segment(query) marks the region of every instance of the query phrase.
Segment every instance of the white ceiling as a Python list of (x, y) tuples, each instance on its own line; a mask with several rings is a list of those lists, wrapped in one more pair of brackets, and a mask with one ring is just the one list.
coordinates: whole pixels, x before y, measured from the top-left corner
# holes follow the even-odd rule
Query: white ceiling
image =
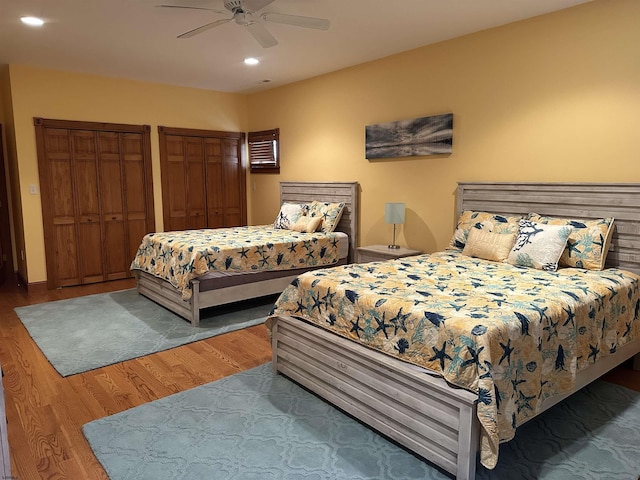
[[(277, 0), (260, 11), (326, 18), (332, 22), (328, 31), (322, 31), (264, 22), (268, 29), (279, 42), (275, 47), (263, 49), (243, 26), (230, 22), (187, 39), (176, 39), (177, 35), (218, 19), (231, 17), (224, 9), (222, 0), (0, 0), (0, 64), (20, 64), (230, 92), (248, 93), (297, 81), (440, 41), (576, 5), (590, 0)], [(24, 15), (40, 16), (48, 23), (39, 28), (26, 27), (18, 20)], [(162, 3), (209, 7), (226, 12), (221, 14), (206, 10), (157, 8)], [(249, 55), (261, 59), (259, 66), (247, 67), (242, 60)]]

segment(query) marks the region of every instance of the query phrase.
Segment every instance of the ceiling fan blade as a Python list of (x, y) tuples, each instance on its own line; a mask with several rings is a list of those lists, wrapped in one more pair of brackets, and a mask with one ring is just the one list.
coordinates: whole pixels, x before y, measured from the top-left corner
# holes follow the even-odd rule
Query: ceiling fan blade
[(252, 12), (255, 12), (261, 9), (274, 2), (276, 0), (244, 0), (242, 3), (245, 8)]
[(234, 18), (230, 18), (228, 19), (223, 19), (212, 22), (201, 26), (197, 28), (184, 33), (176, 37), (182, 39), (185, 38), (189, 38), (194, 36), (207, 30), (229, 22)]
[(256, 21), (253, 21), (246, 24), (246, 27), (254, 38), (260, 43), (262, 47), (267, 48), (272, 47), (278, 44), (278, 42), (264, 26), (260, 23)]
[(202, 7), (188, 6), (175, 5), (161, 4), (163, 5), (158, 5), (155, 7), (164, 8), (186, 9), (204, 10), (217, 12), (215, 13), (226, 13), (221, 11), (209, 8)]
[(260, 17), (266, 21), (291, 25), (300, 27), (317, 29), (322, 30), (328, 30), (330, 25), (330, 20), (312, 17), (290, 15), (275, 13), (263, 13)]

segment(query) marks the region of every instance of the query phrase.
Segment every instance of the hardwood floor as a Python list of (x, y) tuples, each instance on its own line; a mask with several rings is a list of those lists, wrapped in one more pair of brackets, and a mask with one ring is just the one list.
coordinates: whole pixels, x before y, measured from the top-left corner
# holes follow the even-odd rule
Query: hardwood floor
[[(38, 294), (27, 294), (23, 289), (7, 284), (0, 286), (0, 359), (3, 369), (9, 440), (13, 478), (19, 480), (57, 479), (88, 480), (108, 478), (93, 454), (81, 431), (82, 425), (93, 420), (266, 363), (271, 359), (271, 350), (264, 324), (147, 356), (64, 378), (55, 371), (34, 343), (14, 312), (14, 307), (134, 287), (133, 279), (86, 286), (65, 288)], [(606, 376), (607, 380), (640, 391), (640, 372), (632, 370), (628, 362)]]
[(116, 413), (268, 362), (271, 358), (271, 348), (264, 325), (244, 329), (154, 354), (64, 378), (55, 371), (35, 344), (13, 310), (14, 307), (128, 288), (135, 286), (133, 279), (60, 289), (40, 294), (27, 294), (23, 289), (7, 284), (0, 286), (0, 361), (2, 366), (12, 472), (15, 480), (64, 479), (78, 480), (108, 479), (81, 432), (82, 425), (92, 420)]

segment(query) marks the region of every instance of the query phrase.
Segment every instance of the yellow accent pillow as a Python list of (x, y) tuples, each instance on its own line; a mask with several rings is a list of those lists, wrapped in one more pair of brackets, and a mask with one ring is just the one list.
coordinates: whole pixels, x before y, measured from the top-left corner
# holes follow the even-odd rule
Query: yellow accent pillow
[(465, 255), (498, 262), (502, 262), (507, 259), (516, 239), (516, 233), (498, 233), (472, 228), (469, 231), (465, 246), (462, 252)]
[(295, 222), (291, 228), (291, 230), (299, 232), (307, 233), (311, 233), (317, 231), (321, 225), (323, 220), (321, 217), (316, 217), (302, 216)]

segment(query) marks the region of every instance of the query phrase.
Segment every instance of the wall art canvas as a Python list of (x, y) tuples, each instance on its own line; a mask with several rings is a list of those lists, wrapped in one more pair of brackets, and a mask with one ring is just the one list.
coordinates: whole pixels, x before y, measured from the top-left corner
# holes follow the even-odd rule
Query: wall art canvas
[(415, 156), (423, 156), (452, 153), (452, 146), (453, 113), (445, 114), (365, 126), (365, 141), (366, 159), (373, 159)]

